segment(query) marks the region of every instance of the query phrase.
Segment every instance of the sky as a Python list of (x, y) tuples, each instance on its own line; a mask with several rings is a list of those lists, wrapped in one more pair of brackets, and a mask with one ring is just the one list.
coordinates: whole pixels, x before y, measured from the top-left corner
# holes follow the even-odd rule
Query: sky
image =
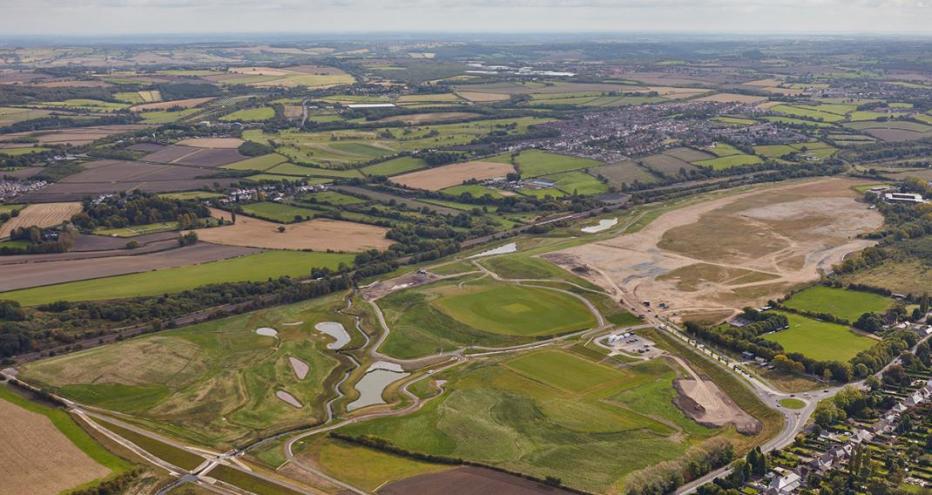
[(458, 33), (481, 32), (510, 33), (537, 32), (655, 32), (760, 34), (767, 33), (789, 33), (826, 34), (847, 33), (932, 35), (932, 0), (0, 0), (0, 33), (11, 35), (111, 35), (190, 33), (266, 33), (443, 32)]

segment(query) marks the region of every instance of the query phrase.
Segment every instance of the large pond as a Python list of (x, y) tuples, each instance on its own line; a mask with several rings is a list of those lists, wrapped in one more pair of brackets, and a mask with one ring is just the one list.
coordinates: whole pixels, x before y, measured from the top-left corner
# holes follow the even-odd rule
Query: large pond
[(618, 218), (614, 218), (610, 219), (603, 219), (596, 225), (584, 227), (581, 229), (582, 232), (587, 233), (595, 233), (603, 231), (615, 226), (618, 222)]
[(497, 255), (504, 254), (513, 253), (517, 251), (517, 244), (513, 242), (499, 247), (478, 253), (469, 257), (470, 259), (475, 258), (487, 256)]
[(357, 383), (355, 387), (360, 394), (358, 398), (347, 406), (347, 411), (352, 411), (366, 406), (386, 403), (382, 397), (383, 391), (391, 384), (409, 375), (409, 373), (403, 371), (400, 365), (383, 361), (379, 361), (371, 365), (362, 379)]
[(340, 349), (350, 342), (350, 336), (342, 324), (338, 322), (320, 322), (315, 325), (315, 329), (334, 338), (335, 342), (327, 344), (327, 348), (331, 350), (336, 350)]

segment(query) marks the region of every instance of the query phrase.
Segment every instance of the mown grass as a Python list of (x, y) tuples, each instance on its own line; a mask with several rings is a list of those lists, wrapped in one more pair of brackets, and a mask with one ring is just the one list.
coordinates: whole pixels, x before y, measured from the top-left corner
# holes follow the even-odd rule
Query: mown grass
[(602, 493), (619, 488), (625, 475), (635, 470), (683, 455), (688, 446), (723, 431), (703, 427), (690, 421), (672, 404), (674, 371), (661, 361), (650, 362), (624, 369), (616, 369), (564, 351), (549, 350), (522, 355), (496, 364), (478, 364), (445, 373), (447, 392), (414, 414), (405, 417), (383, 418), (343, 428), (339, 432), (355, 436), (374, 436), (409, 451), (461, 458), (541, 477), (556, 476), (567, 486)]
[(783, 330), (765, 335), (764, 338), (780, 344), (786, 352), (797, 352), (816, 360), (846, 362), (862, 351), (866, 350), (876, 344), (875, 340), (858, 334), (843, 325), (825, 322), (808, 318), (792, 313), (782, 313), (789, 319), (789, 329)]
[(166, 193), (159, 194), (159, 197), (166, 199), (181, 200), (202, 200), (215, 199), (224, 197), (223, 193), (219, 193), (208, 191), (186, 191), (182, 192)]
[(805, 406), (805, 402), (799, 399), (791, 398), (779, 400), (779, 404), (783, 407), (790, 409), (803, 409)]
[(520, 153), (516, 158), (516, 162), (523, 177), (535, 177), (588, 168), (594, 168), (603, 165), (603, 163), (592, 159), (571, 156), (537, 150), (527, 150)]
[(26, 307), (58, 301), (82, 301), (115, 299), (172, 293), (210, 284), (243, 281), (260, 281), (283, 276), (299, 277), (309, 275), (311, 267), (325, 267), (336, 269), (340, 263), (353, 264), (353, 254), (282, 251), (270, 251), (230, 259), (200, 264), (111, 277), (79, 281), (0, 293), (0, 298), (18, 301)]
[(57, 429), (77, 447), (89, 457), (101, 465), (111, 470), (114, 474), (118, 474), (129, 470), (134, 466), (129, 462), (108, 451), (80, 426), (65, 410), (52, 407), (32, 401), (11, 390), (9, 385), (0, 385), (0, 400), (4, 400), (24, 409), (47, 417)]
[(315, 216), (317, 212), (313, 210), (283, 203), (269, 202), (260, 202), (241, 205), (242, 211), (244, 214), (280, 223), (292, 223), (306, 220)]
[(219, 465), (209, 472), (209, 476), (221, 481), (228, 483), (258, 495), (301, 495), (302, 492), (298, 492), (279, 484), (271, 482), (225, 465)]
[(178, 229), (178, 222), (161, 222), (152, 224), (130, 226), (119, 228), (101, 228), (95, 229), (93, 233), (96, 235), (120, 237), (131, 237), (148, 234), (172, 231)]
[(815, 313), (828, 313), (853, 323), (863, 314), (869, 312), (882, 313), (893, 305), (893, 300), (878, 294), (816, 285), (795, 294), (783, 303), (787, 308)]
[[(334, 311), (343, 306), (340, 294), (254, 312), (144, 336), (109, 345), (31, 363), (21, 369), (23, 378), (78, 402), (132, 415), (134, 422), (150, 430), (197, 444), (223, 449), (266, 433), (316, 422), (323, 418), (327, 389), (326, 382), (339, 363), (325, 348), (330, 339), (314, 329), (315, 324), (324, 321), (336, 321), (351, 329), (353, 320)], [(310, 366), (309, 374), (302, 381), (295, 376), (287, 357), (299, 358)], [(276, 390), (286, 390), (305, 405), (298, 410), (275, 397)], [(271, 327), (278, 331), (278, 337), (259, 336), (255, 330), (261, 327)], [(303, 321), (299, 326), (283, 324)]]
[(259, 108), (255, 108), (239, 110), (220, 117), (220, 120), (225, 121), (259, 122), (269, 120), (275, 117), (275, 110), (270, 107), (261, 107)]
[(95, 418), (94, 420), (112, 432), (129, 441), (151, 454), (171, 464), (188, 471), (192, 470), (204, 462), (205, 458), (182, 449), (165, 443), (150, 437), (117, 425), (113, 423)]

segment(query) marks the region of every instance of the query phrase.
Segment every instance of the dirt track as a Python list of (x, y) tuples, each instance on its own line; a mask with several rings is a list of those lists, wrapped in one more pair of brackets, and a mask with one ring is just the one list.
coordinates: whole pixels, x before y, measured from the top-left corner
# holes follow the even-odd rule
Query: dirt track
[[(330, 249), (336, 251), (356, 252), (371, 249), (384, 250), (394, 242), (384, 237), (388, 229), (375, 226), (350, 222), (325, 219), (317, 219), (285, 226), (286, 230), (282, 233), (278, 232), (279, 224), (239, 215), (235, 224), (198, 231), (198, 236), (202, 240), (219, 244), (275, 249), (286, 249), (324, 251)], [(213, 217), (224, 213), (213, 210)]]
[(94, 461), (72, 443), (45, 416), (23, 409), (0, 398), (0, 439), (0, 464), (3, 473), (0, 485), (0, 495), (19, 495), (23, 494), (54, 495), (77, 486), (108, 475), (111, 471)]
[(66, 203), (51, 203), (30, 205), (20, 211), (19, 215), (4, 223), (0, 228), (0, 238), (4, 238), (9, 236), (13, 229), (21, 227), (29, 227), (35, 225), (41, 227), (51, 227), (62, 223), (81, 211), (82, 207), (81, 203), (73, 202)]
[(650, 301), (656, 309), (661, 302), (669, 307), (662, 314), (677, 318), (700, 313), (726, 314), (747, 305), (758, 305), (783, 294), (792, 286), (816, 279), (820, 271), (829, 269), (847, 254), (874, 244), (870, 241), (854, 238), (857, 234), (873, 230), (882, 224), (882, 216), (855, 200), (855, 193), (849, 188), (859, 182), (843, 179), (825, 179), (760, 188), (695, 204), (665, 213), (639, 232), (564, 250), (545, 257), (567, 268), (584, 265), (594, 268), (587, 276), (595, 283), (609, 288), (606, 277), (642, 301)]

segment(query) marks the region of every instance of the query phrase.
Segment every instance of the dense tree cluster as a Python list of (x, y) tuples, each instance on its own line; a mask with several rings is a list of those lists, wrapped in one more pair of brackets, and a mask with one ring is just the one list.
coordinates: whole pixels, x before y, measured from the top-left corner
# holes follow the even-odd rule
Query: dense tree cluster
[(181, 228), (189, 228), (197, 225), (199, 219), (208, 218), (210, 213), (207, 207), (195, 201), (165, 199), (151, 193), (137, 191), (130, 193), (122, 193), (99, 201), (85, 200), (83, 204), (83, 211), (72, 217), (72, 223), (81, 229), (91, 231), (98, 227), (117, 228), (135, 225), (142, 225), (163, 222), (178, 222)]

